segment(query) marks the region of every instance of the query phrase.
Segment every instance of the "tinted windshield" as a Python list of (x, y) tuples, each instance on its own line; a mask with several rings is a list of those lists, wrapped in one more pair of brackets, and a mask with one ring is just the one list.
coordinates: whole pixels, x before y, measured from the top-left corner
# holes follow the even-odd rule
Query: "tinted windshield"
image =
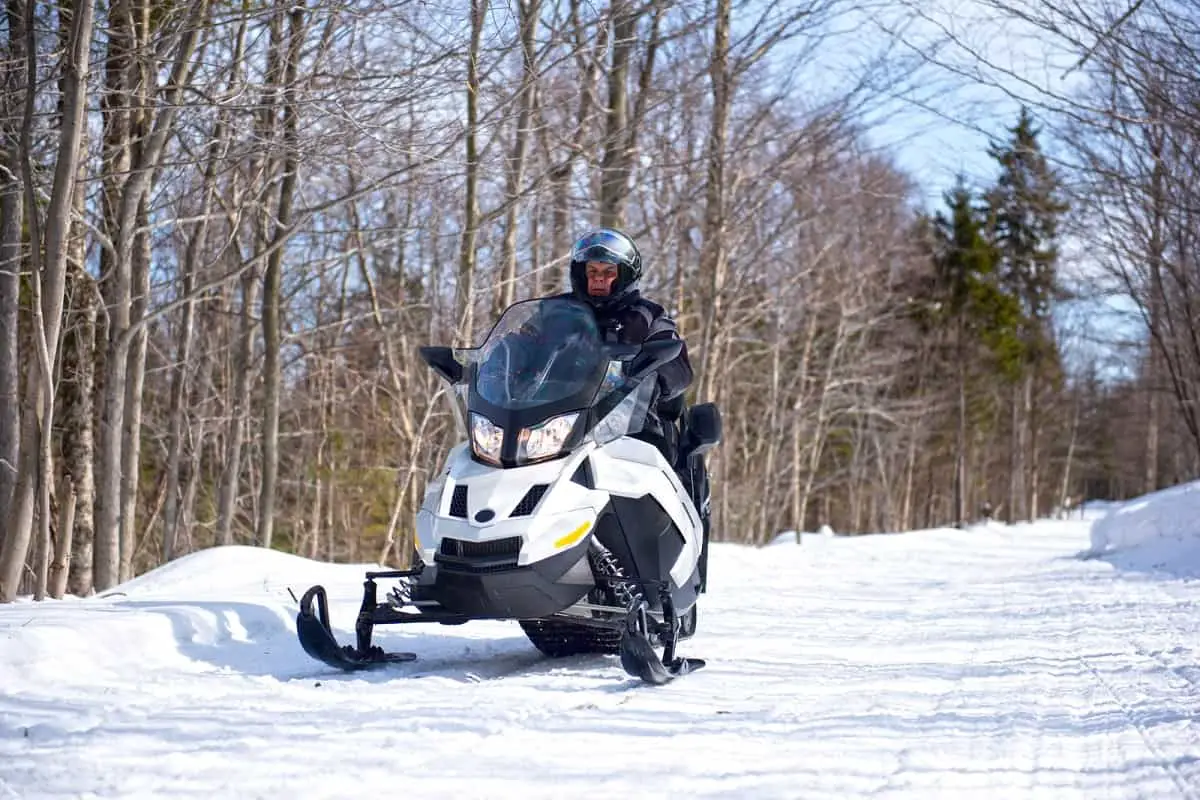
[(515, 304), (506, 311), (476, 354), (477, 364), (476, 391), (488, 403), (507, 409), (522, 409), (560, 401), (599, 385), (609, 364), (601, 348), (601, 337), (592, 312), (587, 306), (571, 299), (557, 298), (529, 301)]

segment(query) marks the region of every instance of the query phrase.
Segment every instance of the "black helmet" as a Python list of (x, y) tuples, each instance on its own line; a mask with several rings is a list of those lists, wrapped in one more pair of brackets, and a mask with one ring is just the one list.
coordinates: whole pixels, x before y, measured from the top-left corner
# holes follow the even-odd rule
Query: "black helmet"
[[(572, 248), (570, 259), (570, 281), (573, 292), (578, 298), (598, 307), (618, 304), (635, 288), (642, 275), (643, 267), (640, 252), (631, 237), (614, 229), (602, 228), (588, 233), (579, 239)], [(603, 262), (617, 266), (618, 274), (612, 285), (609, 296), (593, 297), (588, 293), (586, 267), (587, 262)]]

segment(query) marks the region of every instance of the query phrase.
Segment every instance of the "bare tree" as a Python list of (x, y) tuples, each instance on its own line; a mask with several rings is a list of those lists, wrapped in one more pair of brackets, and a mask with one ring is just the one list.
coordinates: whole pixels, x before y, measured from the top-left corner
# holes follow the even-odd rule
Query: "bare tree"
[(496, 316), (513, 303), (517, 272), (517, 240), (521, 193), (526, 171), (526, 165), (532, 132), (533, 112), (537, 102), (536, 96), (538, 67), (536, 45), (536, 36), (541, 15), (542, 0), (516, 0), (520, 33), (522, 68), (518, 102), (518, 113), (506, 179), (506, 200), (507, 208), (501, 256), (501, 273), (493, 311)]
[[(282, 173), (273, 236), (275, 246), (268, 256), (263, 289), (264, 373), (263, 474), (259, 504), (258, 539), (260, 546), (271, 547), (273, 531), (278, 457), (280, 371), (280, 310), (283, 249), (280, 245), (292, 223), (292, 211), (297, 180), (298, 162), (297, 146), (298, 134), (298, 111), (294, 97), (298, 68), (306, 25), (305, 9), (300, 5), (290, 10), (286, 53), (283, 66), (283, 144)], [(284, 3), (278, 8), (281, 15)]]
[[(111, 183), (107, 198), (111, 244), (111, 271), (105, 275), (109, 319), (103, 411), (98, 448), (98, 473), (95, 566), (95, 586), (100, 591), (113, 587), (132, 567), (134, 520), (121, 518), (122, 479), (126, 498), (136, 491), (128, 482), (137, 480), (137, 474), (123, 475), (122, 467), (132, 462), (122, 457), (124, 441), (136, 448), (133, 435), (141, 425), (135, 414), (126, 429), (126, 399), (132, 371), (135, 385), (139, 380), (145, 361), (129, 355), (145, 321), (134, 317), (135, 248), (139, 240), (139, 220), (144, 214), (144, 200), (161, 162), (193, 65), (193, 55), (208, 9), (207, 0), (202, 0), (187, 9), (187, 15), (178, 20), (178, 28), (168, 34), (174, 45), (174, 58), (162, 105), (142, 124), (146, 138), (134, 149), (132, 120), (119, 121), (123, 112), (115, 112), (113, 124), (105, 138), (110, 155), (109, 170), (116, 170), (116, 183)], [(118, 30), (125, 31), (112, 39), (109, 91), (118, 97), (118, 109), (129, 109), (135, 97), (149, 90), (136, 82), (127, 82), (136, 48), (150, 44), (139, 42), (134, 5), (117, 3), (112, 15)], [(119, 173), (121, 164), (128, 164), (128, 173)], [(148, 34), (148, 24), (143, 17), (142, 32)], [(152, 78), (148, 71), (142, 73), (144, 82)]]
[[(20, 285), (23, 206), (22, 202), (20, 129), (17, 123), (21, 116), (25, 63), (24, 5), (22, 0), (8, 0), (5, 4), (7, 39), (6, 45), (7, 57), (0, 61), (0, 198), (0, 520), (9, 520), (10, 506), (16, 481), (20, 442), (20, 384), (18, 323), (20, 312)], [(0, 550), (6, 537), (0, 533)]]
[(478, 144), (480, 76), (479, 67), (481, 42), (488, 6), (488, 0), (471, 0), (470, 15), (471, 35), (467, 61), (467, 76), (465, 150), (465, 212), (459, 258), (456, 306), (460, 341), (469, 343), (473, 341), (477, 247), (479, 208), (478, 193), (480, 152)]
[[(83, 126), (93, 9), (90, 0), (83, 0), (70, 6), (62, 21), (71, 30), (65, 55), (61, 124), (53, 184), (43, 227), (34, 197), (35, 191), (30, 159), (33, 116), (33, 92), (27, 90), (22, 132), (23, 176), (31, 234), (34, 299), (34, 335), (38, 351), (22, 404), (22, 431), (18, 473), (0, 560), (0, 603), (14, 599), (32, 534), (36, 487), (41, 484), (41, 522), (48, 540), (50, 427), (54, 416), (53, 369), (57, 359), (70, 231), (70, 212), (74, 201)], [(25, 25), (29, 88), (36, 84), (36, 53), (32, 40), (34, 3), (27, 4)]]

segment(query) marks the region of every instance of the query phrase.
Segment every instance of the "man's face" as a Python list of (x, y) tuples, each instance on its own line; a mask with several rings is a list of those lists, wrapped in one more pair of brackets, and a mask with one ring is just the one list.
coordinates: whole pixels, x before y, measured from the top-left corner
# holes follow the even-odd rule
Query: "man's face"
[(588, 294), (592, 296), (608, 296), (611, 292), (612, 286), (618, 275), (618, 266), (609, 263), (592, 261), (586, 264), (586, 273), (588, 288)]

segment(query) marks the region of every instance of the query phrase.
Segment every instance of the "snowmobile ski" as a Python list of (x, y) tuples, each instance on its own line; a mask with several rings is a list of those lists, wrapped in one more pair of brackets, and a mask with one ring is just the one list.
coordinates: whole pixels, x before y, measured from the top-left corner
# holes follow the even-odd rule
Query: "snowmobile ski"
[(675, 658), (668, 664), (661, 660), (645, 637), (626, 630), (622, 637), (620, 648), (621, 663), (626, 672), (650, 685), (662, 685), (704, 667), (706, 663), (703, 659), (693, 658)]
[(664, 621), (659, 627), (659, 638), (664, 642), (664, 653), (660, 659), (650, 639), (651, 619), (647, 613), (645, 601), (639, 598), (629, 610), (623, 627), (619, 650), (622, 666), (627, 673), (651, 685), (662, 685), (704, 667), (706, 663), (703, 659), (676, 657), (674, 653), (679, 638), (681, 623), (675, 613), (669, 592), (662, 591), (660, 597), (663, 605)]
[[(330, 666), (346, 671), (358, 671), (394, 663), (414, 661), (417, 657), (414, 652), (387, 652), (375, 645), (370, 645), (370, 621), (368, 616), (365, 642), (363, 638), (363, 618), (361, 613), (357, 627), (359, 647), (339, 646), (333, 635), (329, 621), (327, 596), (323, 586), (317, 585), (306, 591), (300, 602), (300, 610), (297, 615), (297, 633), (302, 647), (308, 655)], [(372, 584), (372, 601), (374, 596)]]

